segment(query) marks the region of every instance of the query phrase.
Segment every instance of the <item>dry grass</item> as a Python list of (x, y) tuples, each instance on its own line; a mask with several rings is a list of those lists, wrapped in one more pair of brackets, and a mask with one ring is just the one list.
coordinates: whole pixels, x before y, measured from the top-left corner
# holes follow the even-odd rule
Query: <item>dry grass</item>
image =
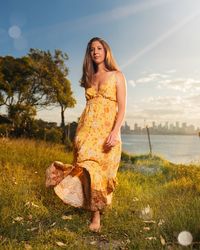
[[(81, 210), (66, 206), (54, 195), (53, 191), (45, 188), (44, 183), (44, 175), (46, 167), (54, 160), (59, 160), (68, 163), (72, 161), (72, 154), (65, 152), (63, 145), (50, 144), (40, 141), (27, 140), (23, 139), (17, 140), (4, 140), (0, 139), (0, 170), (1, 174), (0, 179), (0, 249), (82, 249), (181, 249), (200, 249), (200, 218), (199, 214), (200, 200), (200, 178), (199, 165), (193, 166), (174, 165), (158, 157), (140, 156), (130, 156), (121, 162), (121, 166), (118, 175), (118, 186), (115, 192), (112, 208), (108, 209), (102, 217), (102, 228), (101, 233), (95, 234), (88, 231), (87, 226), (89, 222), (90, 214)], [(193, 244), (189, 247), (181, 247), (177, 241), (178, 234), (185, 229), (193, 234)]]

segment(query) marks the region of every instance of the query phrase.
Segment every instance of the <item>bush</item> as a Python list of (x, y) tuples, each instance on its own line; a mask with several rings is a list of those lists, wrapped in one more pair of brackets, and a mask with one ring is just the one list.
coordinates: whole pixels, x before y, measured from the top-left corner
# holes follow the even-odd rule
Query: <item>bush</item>
[(122, 151), (121, 158), (122, 161), (127, 162), (130, 160), (130, 155), (127, 153)]
[(4, 136), (8, 137), (12, 129), (11, 125), (9, 124), (0, 124), (0, 137), (4, 137)]
[(45, 137), (46, 141), (48, 141), (56, 143), (60, 143), (61, 141), (62, 135), (62, 131), (61, 133), (60, 129), (56, 128), (51, 128), (49, 129), (45, 129)]

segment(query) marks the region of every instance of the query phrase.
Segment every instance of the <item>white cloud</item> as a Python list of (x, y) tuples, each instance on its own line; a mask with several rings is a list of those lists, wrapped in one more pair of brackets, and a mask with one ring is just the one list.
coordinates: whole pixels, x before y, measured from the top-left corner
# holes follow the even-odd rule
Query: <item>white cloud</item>
[[(168, 75), (166, 72), (165, 74), (161, 73), (149, 73), (135, 80), (135, 85), (140, 84), (153, 83), (158, 85), (156, 87), (159, 89), (169, 89), (181, 92), (190, 94), (191, 93), (200, 93), (200, 79), (190, 77), (186, 78), (181, 77), (177, 77), (173, 76), (168, 70)], [(174, 70), (173, 70), (174, 72), (176, 71)]]
[(168, 75), (159, 73), (149, 73), (151, 74), (147, 74), (147, 75), (136, 80), (136, 83), (143, 83), (154, 82), (159, 81), (168, 77)]
[(159, 82), (159, 87), (161, 87), (175, 90), (183, 92), (187, 92), (189, 91), (191, 93), (200, 92), (200, 79), (186, 78), (176, 78), (172, 79), (168, 79), (160, 81)]
[[(136, 87), (140, 83), (144, 89), (149, 85), (151, 90), (149, 96), (145, 91), (145, 95), (140, 99), (137, 98), (129, 101), (132, 106), (128, 105), (126, 118), (133, 127), (133, 122), (137, 122), (141, 124), (145, 121), (167, 122), (165, 121), (173, 122), (177, 121), (190, 123), (196, 126), (200, 126), (200, 79), (192, 77), (178, 77), (174, 75), (175, 70), (169, 70), (164, 72), (166, 73), (148, 72), (142, 73), (142, 76), (135, 80)], [(156, 91), (156, 88), (159, 89), (159, 91)]]
[(186, 98), (186, 99), (190, 105), (194, 108), (198, 108), (199, 112), (200, 110), (200, 94), (194, 94), (192, 95), (191, 95), (187, 97)]
[(166, 71), (166, 74), (172, 74), (176, 72), (176, 69), (170, 69)]
[(133, 80), (128, 80), (128, 83), (133, 87), (137, 86), (136, 85), (135, 81)]
[(200, 94), (196, 94), (194, 95), (190, 94), (189, 96), (157, 96), (159, 97), (149, 96), (148, 98), (142, 99), (132, 106), (132, 108), (127, 110), (126, 120), (131, 121), (132, 119), (132, 124), (139, 121), (141, 125), (145, 121), (143, 120), (147, 121), (166, 122), (166, 121), (173, 122), (178, 121), (182, 122), (186, 122), (189, 124), (193, 124), (196, 126), (200, 126), (200, 117), (199, 113), (200, 107)]

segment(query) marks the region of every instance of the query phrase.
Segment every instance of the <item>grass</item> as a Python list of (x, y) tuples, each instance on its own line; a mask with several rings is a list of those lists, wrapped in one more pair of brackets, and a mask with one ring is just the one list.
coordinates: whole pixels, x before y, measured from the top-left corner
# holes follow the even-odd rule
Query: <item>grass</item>
[[(115, 192), (112, 207), (106, 210), (102, 217), (102, 231), (96, 234), (89, 231), (87, 227), (91, 215), (87, 212), (64, 205), (51, 189), (46, 189), (44, 185), (44, 176), (46, 167), (55, 160), (59, 160), (68, 163), (72, 162), (72, 153), (67, 153), (62, 145), (50, 144), (40, 141), (20, 139), (0, 139), (0, 146), (0, 220), (0, 249), (11, 249), (15, 250), (22, 249), (96, 249), (136, 249), (140, 250), (147, 249), (200, 249), (200, 176), (199, 165), (175, 165), (157, 156), (142, 155), (130, 156), (123, 152), (118, 175), (118, 185)], [(177, 243), (177, 235), (183, 230), (190, 231), (193, 237), (193, 244), (185, 248)]]

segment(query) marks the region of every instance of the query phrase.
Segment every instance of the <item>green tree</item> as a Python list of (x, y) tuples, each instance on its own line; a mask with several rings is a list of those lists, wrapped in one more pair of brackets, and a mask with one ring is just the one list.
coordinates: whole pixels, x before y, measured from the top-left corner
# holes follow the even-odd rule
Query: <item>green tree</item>
[(25, 126), (36, 114), (36, 110), (32, 104), (33, 99), (32, 90), (32, 86), (30, 82), (30, 78), (32, 70), (29, 66), (28, 58), (25, 57), (16, 59), (10, 56), (0, 57), (0, 105), (6, 107), (7, 115), (8, 113), (8, 118), (12, 120), (15, 132), (20, 134), (24, 132)]
[[(65, 63), (68, 59), (68, 55), (60, 50), (55, 50), (54, 54), (51, 54), (50, 51), (44, 51), (36, 49), (31, 49), (29, 55), (35, 68), (35, 72), (37, 72), (41, 79), (40, 73), (42, 68), (42, 71), (45, 76), (45, 82), (42, 83), (48, 104), (55, 106), (59, 106), (61, 110), (61, 118), (62, 138), (62, 142), (65, 143), (66, 139), (65, 113), (66, 109), (74, 107), (76, 103), (76, 101), (73, 96), (73, 93), (71, 89), (71, 84), (67, 77), (68, 75), (68, 69)], [(46, 71), (46, 75), (44, 74)]]
[(67, 77), (68, 75), (68, 69), (65, 64), (65, 63), (68, 58), (67, 54), (59, 50), (55, 50), (54, 54), (51, 54), (50, 51), (44, 51), (37, 49), (30, 49), (29, 53), (26, 57), (18, 58), (14, 58), (10, 56), (0, 57), (0, 106), (5, 106), (7, 111), (8, 117), (12, 119), (15, 129), (18, 135), (30, 130), (31, 124), (36, 114), (36, 110), (52, 106), (59, 106), (61, 110), (62, 143), (64, 143), (66, 139), (65, 118), (65, 109), (74, 107), (76, 102), (73, 96), (73, 93), (71, 89), (71, 84)]

